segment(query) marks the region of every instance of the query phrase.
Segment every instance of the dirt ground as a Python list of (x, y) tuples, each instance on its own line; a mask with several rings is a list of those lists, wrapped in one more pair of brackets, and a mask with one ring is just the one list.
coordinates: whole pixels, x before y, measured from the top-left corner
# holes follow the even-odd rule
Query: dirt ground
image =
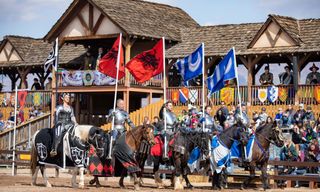
[[(85, 178), (85, 189), (75, 189), (71, 188), (71, 175), (66, 171), (61, 171), (59, 178), (54, 178), (54, 169), (48, 169), (48, 173), (49, 181), (53, 187), (51, 188), (46, 188), (39, 172), (36, 186), (31, 186), (31, 177), (29, 169), (22, 169), (18, 170), (18, 174), (15, 176), (11, 176), (11, 169), (1, 168), (0, 171), (0, 192), (54, 192), (64, 192), (68, 191), (77, 192), (81, 192), (85, 191), (96, 192), (106, 191), (121, 192), (133, 191), (133, 185), (127, 177), (125, 180), (126, 189), (120, 189), (118, 185), (118, 178), (100, 178), (101, 188), (97, 188), (94, 186), (89, 185), (89, 181), (92, 177), (88, 174)], [(173, 191), (173, 187), (169, 187), (165, 189), (157, 189), (152, 179), (144, 179), (144, 185), (139, 191), (146, 192), (154, 192)], [(207, 192), (212, 191), (209, 183), (192, 183), (196, 187), (192, 190), (184, 190), (182, 191), (203, 192)], [(315, 192), (320, 190), (311, 190), (307, 188), (303, 187), (298, 189), (292, 188), (283, 190), (281, 189), (271, 189), (267, 191), (282, 192), (286, 191), (293, 192), (299, 192), (303, 191), (306, 192), (308, 191)], [(225, 189), (221, 191), (230, 191), (238, 192), (242, 191), (234, 187), (238, 187), (234, 186), (230, 189)], [(250, 189), (244, 191), (246, 192), (253, 192), (259, 189)], [(169, 180), (165, 180), (165, 184), (169, 186)]]

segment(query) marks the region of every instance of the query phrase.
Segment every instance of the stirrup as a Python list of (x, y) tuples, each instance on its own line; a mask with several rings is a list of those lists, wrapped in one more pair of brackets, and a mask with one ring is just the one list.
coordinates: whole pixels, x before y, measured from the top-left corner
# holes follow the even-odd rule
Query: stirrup
[(52, 150), (50, 153), (50, 156), (53, 157), (57, 155), (57, 154), (56, 150)]

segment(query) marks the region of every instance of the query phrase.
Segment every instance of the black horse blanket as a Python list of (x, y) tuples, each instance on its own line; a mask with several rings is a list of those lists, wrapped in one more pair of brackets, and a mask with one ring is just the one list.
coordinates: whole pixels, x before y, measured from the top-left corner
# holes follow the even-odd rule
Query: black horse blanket
[[(87, 146), (82, 143), (79, 138), (75, 137), (73, 134), (73, 128), (63, 134), (63, 139), (59, 145), (57, 150), (58, 154), (53, 157), (50, 156), (50, 152), (52, 148), (52, 143), (53, 139), (54, 129), (48, 128), (44, 128), (46, 129), (41, 129), (38, 133), (35, 138), (34, 144), (37, 151), (39, 160), (39, 164), (46, 164), (55, 165), (61, 168), (66, 168), (63, 166), (76, 166), (80, 167), (86, 165), (85, 161), (87, 156), (87, 150), (88, 152)], [(65, 159), (64, 157), (65, 154)]]
[(115, 159), (115, 165), (116, 175), (114, 176), (121, 176), (118, 174), (120, 174), (124, 167), (127, 170), (129, 174), (131, 173), (140, 172), (141, 170), (138, 165), (138, 163), (136, 160), (134, 152), (127, 144), (125, 140), (126, 139), (126, 135), (124, 134), (119, 137), (119, 138), (116, 142), (114, 148), (113, 154)]

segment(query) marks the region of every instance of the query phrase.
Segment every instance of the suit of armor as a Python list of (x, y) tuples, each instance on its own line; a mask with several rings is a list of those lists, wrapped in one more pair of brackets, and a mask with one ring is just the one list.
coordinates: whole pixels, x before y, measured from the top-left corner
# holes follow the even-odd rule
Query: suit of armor
[(114, 112), (112, 108), (109, 112), (108, 121), (108, 122), (112, 122), (113, 116), (114, 118), (114, 128), (115, 132), (119, 135), (123, 134), (126, 130), (125, 129), (125, 123), (127, 123), (131, 128), (135, 128), (135, 126), (131, 120), (128, 113), (122, 109), (116, 108)]
[(52, 156), (54, 156), (56, 154), (57, 148), (60, 143), (62, 139), (63, 133), (70, 129), (71, 128), (76, 124), (74, 113), (72, 107), (64, 107), (63, 105), (59, 105), (57, 108), (56, 113), (56, 124), (54, 129), (54, 135), (52, 147)]
[(210, 133), (212, 133), (216, 127), (214, 119), (212, 116), (209, 115), (211, 114), (205, 113), (205, 116), (199, 121), (203, 124), (204, 122), (204, 131)]

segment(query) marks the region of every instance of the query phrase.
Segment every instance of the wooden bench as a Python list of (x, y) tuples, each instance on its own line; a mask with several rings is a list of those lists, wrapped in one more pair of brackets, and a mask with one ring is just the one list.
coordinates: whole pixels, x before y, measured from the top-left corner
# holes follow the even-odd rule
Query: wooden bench
[(320, 175), (318, 174), (295, 175), (279, 175), (278, 168), (279, 166), (296, 167), (316, 168), (320, 167), (320, 163), (316, 162), (302, 162), (282, 161), (275, 161), (273, 160), (268, 162), (269, 165), (273, 165), (274, 167), (274, 175), (269, 175), (270, 179), (274, 180), (274, 184), (274, 188), (277, 188), (277, 184), (275, 180), (286, 180), (287, 182), (286, 188), (287, 187), (288, 188), (292, 187), (292, 181), (304, 181), (309, 182), (309, 188), (312, 189), (318, 188), (318, 184), (320, 183)]

